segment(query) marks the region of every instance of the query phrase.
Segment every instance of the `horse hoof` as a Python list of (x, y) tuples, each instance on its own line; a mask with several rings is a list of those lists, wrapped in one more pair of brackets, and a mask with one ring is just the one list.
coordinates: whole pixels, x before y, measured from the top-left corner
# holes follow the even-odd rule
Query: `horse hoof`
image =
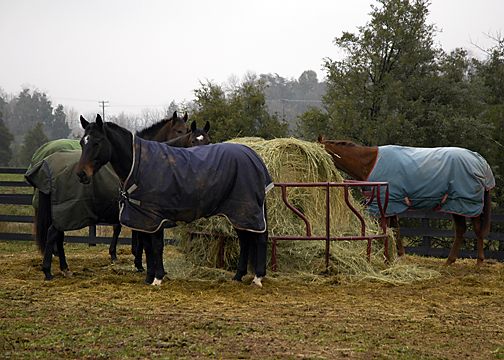
[(44, 280), (45, 281), (51, 281), (55, 278), (51, 275), (47, 275)]
[(66, 277), (73, 277), (73, 273), (68, 269), (64, 270), (62, 272), (65, 278)]
[(401, 263), (402, 259), (403, 261), (404, 255), (405, 254), (398, 256), (394, 261), (394, 263), (398, 263), (397, 264)]
[(256, 276), (253, 280), (251, 284), (252, 287), (260, 287), (261, 289), (262, 285), (261, 280), (263, 279)]
[(158, 278), (154, 279), (154, 280), (151, 285), (156, 286), (160, 286), (162, 282), (162, 279), (157, 279)]

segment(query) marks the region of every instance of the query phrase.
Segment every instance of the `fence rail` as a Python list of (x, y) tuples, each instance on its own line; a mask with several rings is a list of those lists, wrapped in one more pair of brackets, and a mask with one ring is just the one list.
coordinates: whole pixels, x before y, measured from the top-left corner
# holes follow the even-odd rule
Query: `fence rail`
[[(431, 227), (431, 220), (451, 220), (451, 215), (445, 213), (437, 212), (408, 211), (399, 215), (399, 219), (421, 219), (422, 224), (420, 228), (411, 228), (401, 227), (401, 236), (406, 237), (423, 237), (423, 246), (417, 247), (405, 247), (406, 254), (415, 254), (427, 256), (432, 256), (447, 257), (450, 250), (449, 248), (431, 248), (431, 239), (435, 237), (454, 238), (454, 230), (442, 230)], [(72, 243), (109, 244), (112, 237), (106, 237), (96, 236), (96, 226), (89, 226), (89, 236), (65, 236), (65, 241)], [(0, 204), (21, 205), (31, 205), (32, 201), (32, 194), (10, 194), (0, 193)], [(0, 222), (5, 223), (33, 223), (33, 216), (25, 215), (14, 215), (0, 214)], [(15, 241), (33, 241), (32, 233), (18, 233), (0, 232), (0, 240)], [(21, 181), (0, 181), (0, 187), (14, 188), (31, 187), (27, 182)], [(0, 168), (0, 174), (24, 174), (27, 169), (15, 168)], [(504, 251), (485, 251), (485, 257), (500, 260), (504, 260)], [(462, 258), (467, 257), (476, 258), (476, 250), (460, 249), (458, 256)], [(504, 241), (504, 233), (492, 232), (485, 238), (489, 240)], [(497, 223), (504, 222), (504, 215), (498, 214), (492, 215), (492, 222)], [(131, 238), (121, 237), (117, 243), (127, 245), (131, 244)], [(476, 239), (474, 231), (467, 231), (464, 238)]]

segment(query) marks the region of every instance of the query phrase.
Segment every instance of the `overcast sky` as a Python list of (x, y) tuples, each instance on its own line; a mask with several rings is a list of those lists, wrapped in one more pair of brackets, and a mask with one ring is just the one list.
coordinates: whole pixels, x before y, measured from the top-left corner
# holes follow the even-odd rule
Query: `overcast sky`
[[(365, 25), (370, 19), (371, 5), (379, 4), (373, 0), (290, 0), (286, 1), (196, 0), (171, 1), (166, 0), (133, 1), (121, 0), (0, 0), (0, 87), (4, 93), (17, 95), (25, 85), (46, 93), (54, 105), (60, 104), (84, 114), (100, 112), (99, 101), (109, 101), (106, 113), (111, 115), (140, 113), (142, 109), (167, 107), (172, 100), (178, 102), (194, 100), (194, 89), (200, 88), (200, 83), (208, 80), (221, 85), (232, 75), (242, 78), (247, 72), (261, 73), (276, 73), (285, 78), (298, 78), (304, 70), (315, 70), (321, 82), (325, 75), (322, 69), (323, 58), (339, 59), (342, 55), (334, 45), (332, 40), (344, 31), (357, 33), (357, 27)], [(428, 22), (433, 23), (442, 31), (435, 37), (438, 43), (446, 52), (460, 46), (473, 51), (473, 55), (483, 58), (483, 54), (471, 45), (471, 41), (485, 48), (494, 44), (483, 34), (501, 31), (504, 26), (504, 0), (432, 0)]]

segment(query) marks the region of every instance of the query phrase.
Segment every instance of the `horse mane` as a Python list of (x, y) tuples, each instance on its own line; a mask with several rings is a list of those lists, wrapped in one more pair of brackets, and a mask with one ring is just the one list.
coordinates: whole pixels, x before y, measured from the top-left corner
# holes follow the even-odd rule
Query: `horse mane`
[(173, 115), (172, 117), (163, 119), (147, 128), (141, 130), (136, 132), (136, 135), (141, 138), (143, 138), (148, 134), (152, 133), (156, 133), (160, 130), (169, 122), (173, 120)]
[(326, 140), (325, 142), (333, 145), (340, 146), (359, 146), (353, 142), (344, 140), (343, 141), (335, 140)]

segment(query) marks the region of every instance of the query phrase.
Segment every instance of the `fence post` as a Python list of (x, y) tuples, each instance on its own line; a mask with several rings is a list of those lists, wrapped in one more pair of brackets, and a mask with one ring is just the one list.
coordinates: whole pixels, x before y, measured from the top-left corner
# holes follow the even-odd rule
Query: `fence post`
[[(92, 238), (96, 238), (96, 225), (90, 225), (89, 228), (89, 237)], [(96, 246), (96, 243), (89, 242), (89, 246)]]
[[(430, 219), (428, 218), (422, 218), (422, 230), (426, 230), (430, 229)], [(426, 248), (430, 248), (431, 246), (431, 237), (429, 236), (423, 236), (423, 247)]]

